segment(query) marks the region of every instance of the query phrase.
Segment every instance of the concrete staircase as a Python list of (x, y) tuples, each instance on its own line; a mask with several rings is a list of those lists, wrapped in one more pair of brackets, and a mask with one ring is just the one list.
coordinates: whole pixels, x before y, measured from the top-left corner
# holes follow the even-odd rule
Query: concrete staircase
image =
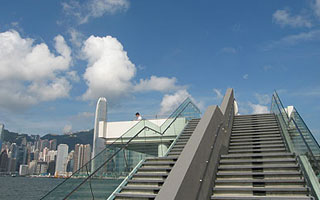
[(276, 200), (313, 199), (309, 194), (309, 190), (307, 187), (295, 155), (287, 151), (278, 126), (277, 120), (273, 114), (261, 114), (257, 115), (249, 115), (235, 116), (234, 119), (228, 154), (226, 155), (221, 155), (220, 161), (211, 199), (219, 200), (244, 199), (248, 200), (255, 199), (265, 199)]
[(115, 199), (118, 200), (129, 199), (127, 200), (137, 199), (141, 200), (148, 199), (154, 199), (165, 181), (171, 170), (178, 158), (184, 147), (188, 141), (196, 127), (200, 119), (194, 119), (190, 120), (180, 135), (177, 139), (176, 142), (166, 157), (149, 158), (144, 161), (142, 165), (123, 188), (119, 193), (115, 194)]

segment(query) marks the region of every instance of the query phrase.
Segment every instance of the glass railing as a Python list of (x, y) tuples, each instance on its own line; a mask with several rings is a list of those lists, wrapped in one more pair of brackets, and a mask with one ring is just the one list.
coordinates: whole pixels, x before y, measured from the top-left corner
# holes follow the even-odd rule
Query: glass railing
[(300, 155), (306, 156), (309, 161), (314, 172), (319, 179), (320, 177), (320, 150), (319, 145), (308, 128), (299, 114), (296, 109), (293, 109), (289, 116), (287, 109), (284, 108), (282, 103), (277, 93), (275, 92), (272, 98), (271, 110), (277, 117), (282, 129), (286, 131), (285, 139), (290, 150), (294, 152), (295, 154)]
[(123, 180), (135, 167), (140, 161), (150, 157), (156, 157), (165, 155), (169, 146), (181, 132), (190, 119), (196, 118), (200, 118), (200, 111), (192, 102), (188, 97), (164, 122), (160, 127), (147, 120), (141, 120), (126, 132), (119, 138), (107, 140), (106, 148), (82, 167), (40, 199), (106, 199), (118, 186)]

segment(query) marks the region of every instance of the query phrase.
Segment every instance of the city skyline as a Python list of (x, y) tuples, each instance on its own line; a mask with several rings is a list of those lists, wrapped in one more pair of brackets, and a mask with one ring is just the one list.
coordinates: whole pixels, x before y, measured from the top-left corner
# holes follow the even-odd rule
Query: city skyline
[[(269, 1), (259, 2), (248, 0), (246, 4), (236, 1), (218, 1), (158, 2), (118, 0), (120, 1), (99, 0), (69, 1), (62, 0), (50, 2), (37, 2), (3, 1), (0, 7), (0, 47), (5, 50), (0, 55), (0, 97), (0, 121), (9, 131), (43, 135), (49, 133), (58, 134), (90, 129), (94, 126), (95, 103), (100, 95), (108, 99), (108, 121), (132, 120), (136, 111), (146, 115), (160, 114), (172, 109), (178, 101), (190, 95), (203, 111), (208, 105), (219, 104), (227, 87), (235, 88), (240, 113), (244, 114), (265, 112), (269, 109), (272, 91), (276, 89), (286, 105), (295, 105), (317, 138), (320, 134), (320, 126), (318, 122), (320, 115), (318, 102), (320, 98), (319, 67), (319, 42), (320, 0)], [(96, 3), (103, 6), (99, 8)]]

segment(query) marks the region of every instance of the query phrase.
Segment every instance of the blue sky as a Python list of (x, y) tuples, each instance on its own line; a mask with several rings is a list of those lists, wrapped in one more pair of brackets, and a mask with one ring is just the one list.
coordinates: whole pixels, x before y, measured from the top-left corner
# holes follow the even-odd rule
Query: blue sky
[(113, 0), (57, 1), (24, 1), (6, 0), (1, 2), (0, 11), (0, 120), (9, 130), (35, 134), (58, 133), (92, 128), (95, 105), (98, 96), (106, 96), (108, 100), (108, 119), (112, 121), (133, 119), (136, 111), (148, 115), (167, 112), (174, 107), (176, 102), (191, 95), (203, 112), (208, 105), (219, 104), (227, 87), (234, 87), (241, 114), (263, 112), (269, 109), (271, 96), (274, 89), (278, 90), (285, 105), (295, 105), (311, 129), (319, 138), (320, 98), (319, 64), (320, 58), (320, 0), (256, 1), (144, 1)]

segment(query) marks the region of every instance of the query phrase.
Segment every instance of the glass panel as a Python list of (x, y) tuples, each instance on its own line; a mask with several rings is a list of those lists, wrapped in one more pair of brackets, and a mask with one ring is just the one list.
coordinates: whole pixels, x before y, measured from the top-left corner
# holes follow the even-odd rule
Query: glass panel
[(282, 129), (287, 131), (289, 136), (285, 137), (288, 143), (292, 144), (293, 150), (296, 154), (301, 155), (305, 155), (308, 159), (316, 175), (320, 178), (320, 150), (319, 145), (308, 128), (299, 114), (294, 108), (289, 117), (285, 109), (284, 108), (280, 99), (276, 92), (275, 92), (272, 99), (271, 111), (276, 115), (279, 120)]

